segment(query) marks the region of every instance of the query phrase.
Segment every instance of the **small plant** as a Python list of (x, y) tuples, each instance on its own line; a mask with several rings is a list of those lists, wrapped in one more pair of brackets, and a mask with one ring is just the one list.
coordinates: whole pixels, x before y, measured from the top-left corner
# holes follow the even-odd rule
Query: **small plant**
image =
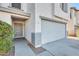
[(12, 27), (8, 24), (4, 22), (0, 21), (0, 55), (2, 53), (6, 53), (10, 51), (12, 47), (12, 40), (13, 36), (12, 38), (13, 32)]

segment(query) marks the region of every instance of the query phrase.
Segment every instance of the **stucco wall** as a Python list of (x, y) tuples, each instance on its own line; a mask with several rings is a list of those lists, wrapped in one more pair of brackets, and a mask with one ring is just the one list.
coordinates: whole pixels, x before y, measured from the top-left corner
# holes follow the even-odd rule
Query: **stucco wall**
[(72, 20), (74, 25), (78, 24), (77, 23), (77, 22), (76, 18), (77, 20), (76, 15), (77, 17), (75, 9), (71, 9), (70, 12), (71, 10), (71, 20)]
[(68, 11), (67, 13), (62, 10), (60, 6), (60, 3), (56, 3), (55, 6), (54, 11), (54, 15), (61, 18), (68, 20), (70, 19), (70, 4), (68, 4), (68, 9), (67, 7)]
[[(27, 4), (29, 3), (21, 3), (21, 10), (25, 12), (26, 14), (27, 10)], [(12, 6), (11, 3), (0, 3), (0, 6), (8, 8), (14, 8), (10, 6)]]
[(31, 3), (29, 4), (27, 4), (27, 12), (31, 14), (29, 19), (25, 22), (25, 36), (30, 43), (31, 43), (31, 38), (32, 40), (31, 36), (32, 32), (36, 31), (35, 30), (35, 25), (34, 27), (35, 23), (35, 4)]
[(21, 3), (21, 8), (26, 14), (27, 10), (27, 6), (28, 2), (27, 4), (25, 3)]
[[(60, 8), (60, 3), (37, 3), (37, 4), (35, 4), (35, 8), (37, 9), (35, 11), (36, 13), (35, 13), (36, 18), (35, 18), (36, 19), (35, 22), (36, 22), (36, 25), (35, 26), (36, 29), (35, 30), (36, 32), (41, 32), (41, 19), (40, 16), (44, 16), (44, 17), (47, 17), (52, 19), (54, 19), (62, 22), (67, 22), (68, 20), (70, 20), (70, 4), (68, 4), (68, 13), (65, 12)], [(57, 16), (56, 18), (55, 16)], [(59, 17), (59, 18), (58, 18)]]
[(50, 18), (52, 18), (52, 13), (53, 15), (52, 11), (54, 11), (52, 9), (53, 7), (51, 3), (39, 3), (35, 4), (36, 9), (35, 13), (36, 11), (35, 16), (36, 16), (35, 19), (36, 24), (35, 25), (35, 32), (41, 32), (41, 20), (40, 16), (44, 16)]
[(68, 21), (67, 24), (67, 31), (68, 33), (67, 32), (68, 36), (76, 36), (74, 25), (72, 19)]
[(8, 14), (4, 12), (0, 12), (0, 20), (1, 20), (11, 25), (12, 25), (12, 23), (11, 16)]
[(78, 19), (77, 11), (73, 8), (70, 9), (71, 15), (71, 19), (67, 22), (67, 26), (68, 36), (76, 36), (76, 32), (75, 25), (79, 22), (77, 21)]
[(76, 11), (76, 15), (77, 19), (76, 17), (76, 23), (79, 24), (79, 11)]
[(0, 6), (5, 7), (7, 7), (11, 4), (7, 3), (0, 3)]

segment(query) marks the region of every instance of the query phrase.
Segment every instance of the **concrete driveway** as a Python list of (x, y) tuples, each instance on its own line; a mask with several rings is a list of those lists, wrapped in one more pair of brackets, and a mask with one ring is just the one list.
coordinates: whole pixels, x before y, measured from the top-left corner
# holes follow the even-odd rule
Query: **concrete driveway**
[(15, 41), (15, 56), (79, 56), (79, 40), (69, 39), (62, 39), (52, 42), (46, 44), (39, 48), (35, 48), (33, 47), (29, 44), (28, 43), (25, 39), (18, 39), (16, 40)]
[(15, 56), (51, 56), (51, 54), (47, 51), (41, 47), (39, 48), (35, 48), (29, 44), (28, 44), (27, 40), (22, 38), (23, 39), (16, 39), (14, 40), (15, 48)]
[(56, 56), (79, 56), (79, 40), (69, 39), (63, 39), (56, 41), (43, 45), (44, 50), (45, 49), (53, 55)]

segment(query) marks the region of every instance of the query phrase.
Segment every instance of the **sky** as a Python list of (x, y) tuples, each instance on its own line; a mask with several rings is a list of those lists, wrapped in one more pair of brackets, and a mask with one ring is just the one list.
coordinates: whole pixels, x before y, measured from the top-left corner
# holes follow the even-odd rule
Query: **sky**
[(72, 8), (73, 7), (77, 7), (75, 8), (79, 9), (79, 3), (71, 3)]

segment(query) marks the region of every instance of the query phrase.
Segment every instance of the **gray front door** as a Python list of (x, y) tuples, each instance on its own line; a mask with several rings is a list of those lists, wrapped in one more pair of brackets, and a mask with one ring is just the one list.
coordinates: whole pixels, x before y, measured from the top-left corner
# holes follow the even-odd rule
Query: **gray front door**
[(16, 38), (23, 37), (23, 24), (19, 23), (14, 23), (14, 29), (15, 33), (14, 37)]

